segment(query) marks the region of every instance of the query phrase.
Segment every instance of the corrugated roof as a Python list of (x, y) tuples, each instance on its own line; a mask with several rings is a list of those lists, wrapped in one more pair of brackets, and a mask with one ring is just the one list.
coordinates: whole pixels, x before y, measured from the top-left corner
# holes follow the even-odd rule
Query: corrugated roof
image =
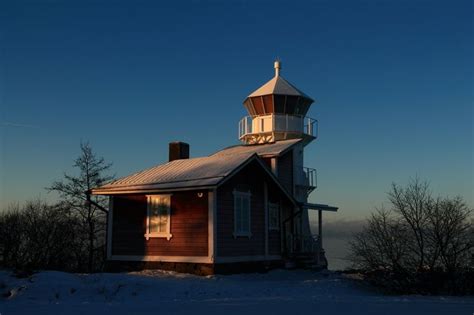
[(271, 144), (249, 145), (240, 145), (227, 148), (217, 152), (210, 156), (196, 158), (177, 160), (156, 166), (118, 179), (110, 183), (94, 189), (93, 188), (92, 193), (116, 192), (134, 190), (132, 191), (171, 189), (179, 188), (216, 186), (223, 179), (255, 155), (264, 156), (277, 156), (283, 153), (302, 139), (292, 139), (276, 142)]
[(286, 151), (292, 146), (297, 143), (301, 141), (301, 139), (289, 139), (291, 140), (276, 141), (278, 142), (268, 144), (246, 145), (239, 145), (226, 148), (213, 154), (212, 156), (225, 156), (239, 154), (248, 154), (255, 153), (261, 156), (276, 156), (280, 155)]
[(278, 75), (274, 77), (269, 81), (249, 95), (248, 97), (253, 97), (267, 95), (271, 94), (284, 95), (288, 95), (299, 96), (307, 98), (312, 100), (313, 99), (287, 81), (282, 77)]
[(239, 154), (229, 155), (214, 155), (207, 157), (177, 160), (162, 164), (140, 172), (116, 180), (108, 184), (92, 190), (93, 193), (115, 190), (128, 189), (155, 189), (178, 188), (205, 186), (211, 186), (215, 185), (239, 166), (244, 163), (255, 154), (252, 152), (243, 152)]

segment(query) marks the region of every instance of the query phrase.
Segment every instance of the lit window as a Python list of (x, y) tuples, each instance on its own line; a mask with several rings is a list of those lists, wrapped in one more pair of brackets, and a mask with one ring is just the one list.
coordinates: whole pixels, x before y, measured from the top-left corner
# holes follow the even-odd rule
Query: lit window
[(279, 230), (280, 228), (279, 224), (280, 224), (279, 212), (279, 208), (278, 204), (274, 203), (269, 203), (268, 211), (269, 223), (269, 229), (272, 230)]
[(148, 195), (147, 198), (147, 223), (146, 232), (145, 236), (147, 240), (154, 237), (159, 238), (167, 238), (168, 241), (172, 236), (170, 233), (170, 199), (171, 195)]
[(244, 236), (251, 237), (251, 196), (250, 192), (246, 192), (234, 191), (234, 237), (240, 236)]

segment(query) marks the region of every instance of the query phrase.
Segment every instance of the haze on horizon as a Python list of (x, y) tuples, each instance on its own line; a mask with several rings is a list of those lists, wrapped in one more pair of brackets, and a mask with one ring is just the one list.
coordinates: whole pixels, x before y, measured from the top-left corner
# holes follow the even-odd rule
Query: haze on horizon
[(296, 3), (235, 1), (229, 2), (156, 3), (151, 1), (102, 3), (71, 1), (32, 2), (17, 1), (0, 4), (0, 19), (2, 55), (0, 66), (0, 207), (38, 197), (55, 199), (43, 189), (67, 172), (72, 173), (73, 160), (79, 155), (79, 141), (89, 141), (98, 155), (114, 163), (113, 170), (118, 177), (167, 161), (168, 141), (182, 140), (191, 144), (191, 157), (207, 155), (237, 142), (237, 123), (246, 113), (242, 103), (245, 97), (273, 76), (273, 59), (282, 59), (282, 76), (315, 100), (308, 115), (319, 120), (319, 138), (306, 148), (305, 165), (318, 169), (318, 187), (309, 200), (340, 206), (337, 214), (325, 214), (329, 219), (360, 220), (383, 202), (392, 182), (406, 184), (414, 176), (430, 181), (434, 194), (462, 196), (472, 208), (474, 203), (473, 54), (474, 50), (472, 4), (469, 0), (452, 3), (432, 1), (300, 2)]

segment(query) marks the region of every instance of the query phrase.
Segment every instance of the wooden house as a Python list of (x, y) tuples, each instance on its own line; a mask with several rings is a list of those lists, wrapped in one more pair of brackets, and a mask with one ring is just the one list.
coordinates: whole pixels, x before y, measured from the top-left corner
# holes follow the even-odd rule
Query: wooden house
[[(89, 194), (109, 196), (107, 243), (107, 265), (110, 270), (146, 268), (157, 268), (204, 274), (238, 272), (283, 265), (292, 266), (302, 265), (323, 268), (327, 265), (322, 246), (322, 211), (336, 211), (337, 208), (322, 204), (308, 204), (308, 196), (316, 187), (316, 170), (303, 167), (304, 147), (317, 138), (317, 122), (305, 116), (313, 100), (288, 82), (279, 75), (280, 63), (275, 61), (275, 77), (247, 97), (244, 104), (250, 114), (239, 122), (239, 137), (243, 144), (229, 147), (206, 157), (189, 158), (189, 145), (181, 142), (169, 143), (169, 162), (128, 176), (91, 190)], [(318, 233), (313, 234), (309, 225), (308, 210), (316, 210), (319, 214)]]

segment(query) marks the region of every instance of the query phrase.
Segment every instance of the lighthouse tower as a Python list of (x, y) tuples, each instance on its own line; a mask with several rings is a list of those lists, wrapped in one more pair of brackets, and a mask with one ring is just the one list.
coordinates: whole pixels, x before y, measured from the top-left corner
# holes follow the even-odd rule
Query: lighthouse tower
[[(280, 75), (281, 69), (281, 61), (274, 61), (275, 73), (274, 77), (247, 97), (243, 103), (249, 115), (241, 119), (239, 123), (239, 138), (245, 145), (266, 146), (288, 146), (292, 157), (271, 156), (271, 167), (274, 174), (283, 182), (290, 183), (285, 185), (287, 189), (299, 203), (299, 208), (295, 208), (289, 222), (290, 227), (286, 230), (284, 238), (291, 241), (287, 245), (289, 252), (317, 252), (317, 258), (319, 266), (321, 260), (325, 260), (322, 248), (322, 211), (334, 211), (338, 209), (325, 205), (308, 203), (308, 196), (317, 186), (316, 169), (304, 167), (304, 147), (317, 138), (317, 121), (306, 116), (309, 109), (314, 100), (286, 80)], [(309, 222), (308, 210), (318, 210), (318, 234), (312, 234)]]
[(269, 81), (248, 96), (243, 103), (247, 110), (250, 116), (244, 117), (239, 124), (239, 139), (247, 144), (252, 144), (271, 143), (277, 141), (298, 138), (302, 138), (305, 144), (309, 143), (317, 137), (317, 122), (313, 119), (305, 117), (310, 107), (314, 100), (288, 82), (280, 75), (281, 65), (280, 61), (275, 61), (274, 65), (275, 71), (275, 76)]

